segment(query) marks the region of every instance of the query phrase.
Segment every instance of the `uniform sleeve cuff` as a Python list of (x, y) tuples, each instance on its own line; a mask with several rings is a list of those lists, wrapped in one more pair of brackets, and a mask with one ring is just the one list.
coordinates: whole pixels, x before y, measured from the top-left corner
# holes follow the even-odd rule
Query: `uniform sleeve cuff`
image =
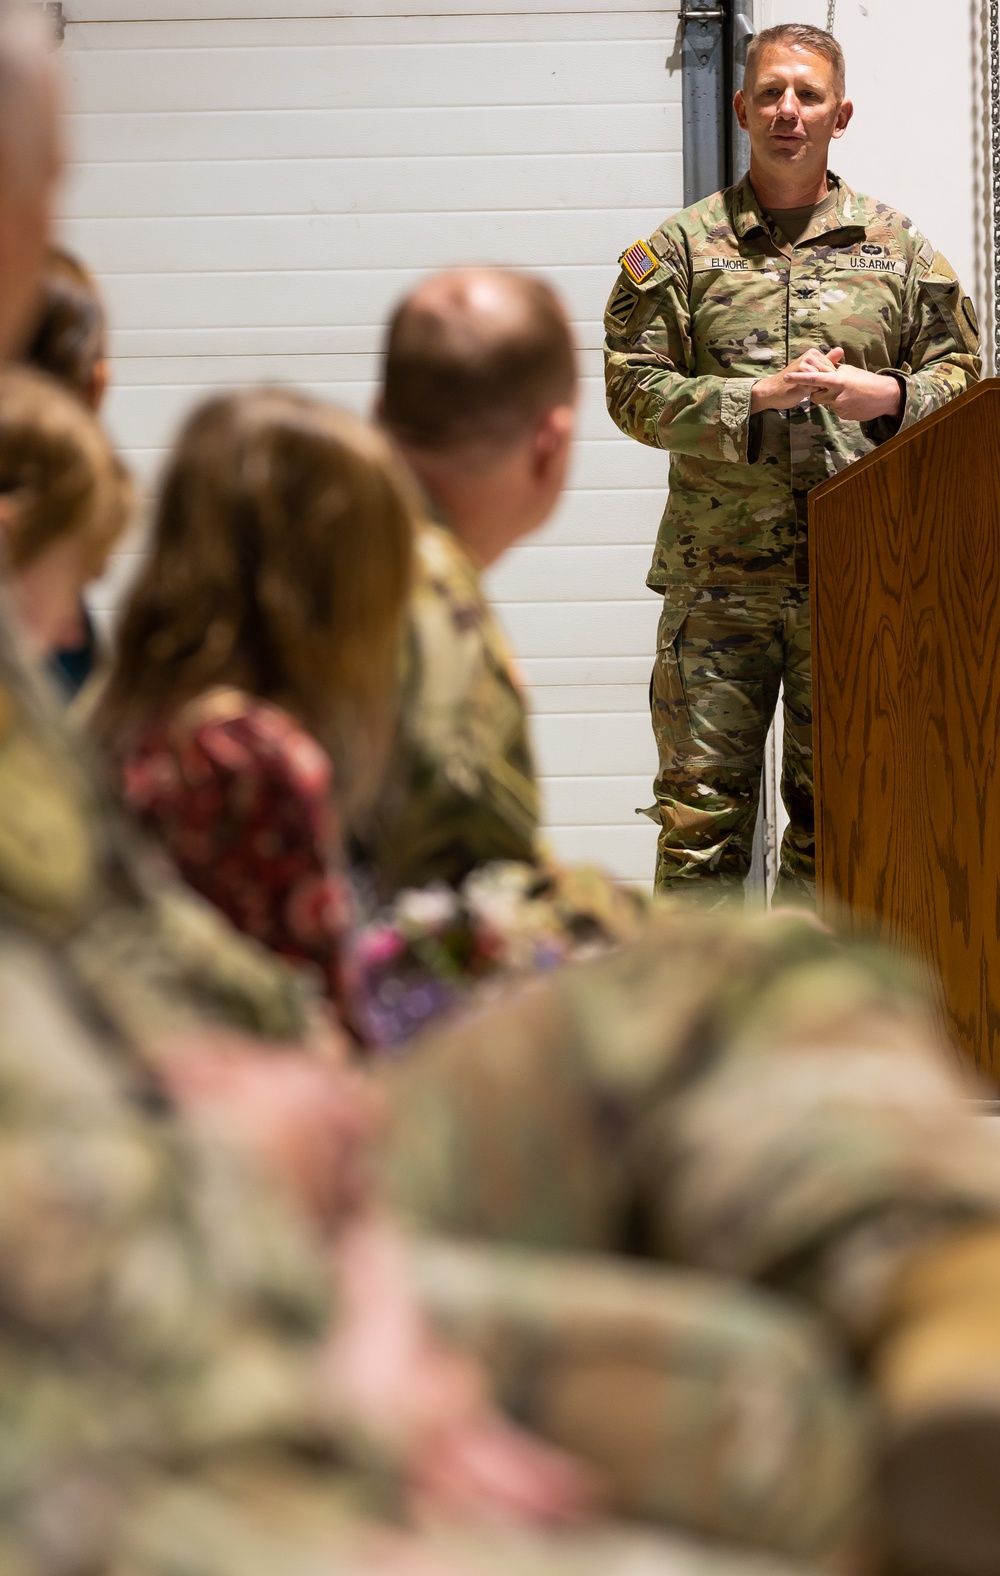
[(879, 446), (899, 433), (906, 426), (910, 424), (909, 417), (910, 392), (907, 378), (904, 374), (894, 369), (884, 369), (879, 375), (893, 377), (901, 388), (903, 395), (903, 402), (899, 413), (896, 417), (882, 416), (862, 424), (862, 432), (869, 441)]
[(753, 381), (743, 378), (732, 378), (725, 380), (722, 393), (720, 414), (722, 430), (723, 459), (730, 463), (746, 463), (750, 459), (749, 452), (751, 432), (751, 401)]

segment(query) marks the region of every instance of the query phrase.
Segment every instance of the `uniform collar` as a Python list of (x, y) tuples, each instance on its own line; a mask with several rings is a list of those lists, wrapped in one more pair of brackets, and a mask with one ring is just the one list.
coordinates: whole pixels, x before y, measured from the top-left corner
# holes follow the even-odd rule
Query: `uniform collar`
[[(820, 227), (810, 239), (815, 239), (822, 235), (843, 230), (866, 230), (868, 216), (864, 202), (841, 178), (828, 170), (827, 176), (830, 186), (838, 191), (838, 202), (821, 220)], [(734, 189), (733, 227), (740, 241), (754, 229), (768, 229), (764, 212), (757, 198), (747, 173)]]

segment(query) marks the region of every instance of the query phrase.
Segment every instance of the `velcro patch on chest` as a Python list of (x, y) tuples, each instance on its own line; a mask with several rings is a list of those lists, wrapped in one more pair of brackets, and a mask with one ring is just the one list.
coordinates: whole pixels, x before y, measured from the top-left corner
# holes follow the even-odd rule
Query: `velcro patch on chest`
[(752, 271), (747, 261), (741, 258), (729, 256), (713, 256), (701, 260), (703, 266), (708, 270), (741, 273), (747, 273)]
[(846, 271), (882, 274), (891, 274), (904, 279), (907, 273), (907, 265), (905, 261), (884, 255), (865, 254), (863, 250), (861, 253), (842, 256), (835, 260), (835, 266)]
[(653, 274), (659, 265), (659, 261), (646, 242), (640, 239), (624, 252), (619, 260), (622, 267), (635, 284), (641, 284)]
[(744, 275), (765, 272), (773, 272), (787, 266), (786, 259), (782, 257), (758, 256), (747, 256), (707, 253), (694, 257), (691, 265), (693, 276), (711, 273)]

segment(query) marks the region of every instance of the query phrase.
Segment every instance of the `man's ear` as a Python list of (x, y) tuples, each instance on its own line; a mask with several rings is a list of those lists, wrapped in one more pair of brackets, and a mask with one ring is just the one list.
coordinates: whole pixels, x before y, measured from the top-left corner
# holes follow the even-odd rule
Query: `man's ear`
[(746, 104), (743, 89), (736, 91), (733, 102), (733, 106), (739, 125), (743, 131), (748, 131), (748, 126)]
[(551, 408), (542, 418), (536, 430), (534, 445), (534, 468), (539, 479), (545, 477), (554, 466), (562, 464), (573, 439), (576, 415), (574, 406), (566, 404)]
[(833, 139), (837, 140), (843, 136), (854, 115), (854, 107), (852, 101), (844, 99), (840, 107), (832, 135)]

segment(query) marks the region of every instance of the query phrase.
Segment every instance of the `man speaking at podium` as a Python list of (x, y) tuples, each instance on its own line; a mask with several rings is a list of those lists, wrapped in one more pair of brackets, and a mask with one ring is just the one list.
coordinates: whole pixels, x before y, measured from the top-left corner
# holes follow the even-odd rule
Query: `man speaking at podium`
[(647, 584), (664, 596), (650, 695), (659, 762), (653, 818), (659, 821), (656, 888), (715, 894), (741, 884), (749, 869), (765, 742), (783, 680), (785, 726), (781, 792), (791, 820), (782, 844), (778, 896), (810, 900), (815, 881), (807, 496), (813, 487), (968, 388), (980, 376), (979, 331), (974, 310), (949, 264), (899, 211), (853, 191), (827, 169), (829, 144), (843, 136), (852, 117), (841, 47), (828, 32), (792, 23), (769, 29), (753, 39), (734, 109), (751, 142), (750, 171), (740, 183), (686, 210), (628, 249), (605, 315), (607, 399), (611, 415), (629, 437), (671, 452), (670, 489)]

